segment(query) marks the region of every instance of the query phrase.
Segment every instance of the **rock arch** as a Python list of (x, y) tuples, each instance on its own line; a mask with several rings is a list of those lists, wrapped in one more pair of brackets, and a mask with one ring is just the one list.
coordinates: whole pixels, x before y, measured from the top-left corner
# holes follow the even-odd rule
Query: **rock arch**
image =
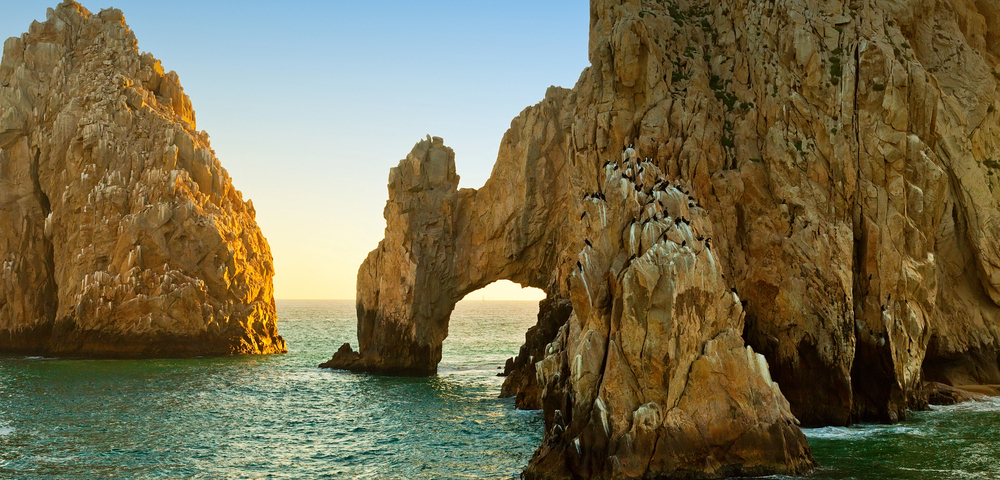
[(565, 220), (573, 207), (565, 197), (571, 180), (564, 174), (567, 152), (565, 132), (552, 127), (567, 90), (553, 88), (545, 101), (519, 115), (501, 145), (499, 158), (490, 180), (480, 189), (459, 189), (453, 149), (445, 146), (442, 138), (429, 136), (416, 144), (410, 154), (389, 172), (389, 198), (384, 211), (387, 224), (385, 237), (363, 263), (358, 273), (357, 296), (359, 354), (343, 348), (325, 367), (391, 374), (426, 375), (435, 374), (452, 309), (462, 297), (501, 279), (544, 290), (549, 297), (564, 295), (567, 272), (559, 272), (571, 253), (565, 240), (569, 225)]

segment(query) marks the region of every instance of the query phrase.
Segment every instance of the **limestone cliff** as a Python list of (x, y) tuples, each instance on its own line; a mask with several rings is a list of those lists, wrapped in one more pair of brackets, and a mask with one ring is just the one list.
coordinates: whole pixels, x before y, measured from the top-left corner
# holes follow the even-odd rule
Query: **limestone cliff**
[[(360, 267), (358, 285), (359, 353), (343, 347), (327, 366), (393, 373), (433, 373), (453, 304), (466, 293), (500, 278), (544, 289), (550, 297), (519, 357), (511, 362), (506, 393), (519, 395), (518, 404), (545, 409), (546, 437), (525, 474), (529, 478), (685, 476), (798, 471), (810, 465), (808, 450), (784, 405), (805, 425), (842, 425), (858, 421), (894, 421), (926, 403), (925, 379), (948, 384), (999, 383), (1000, 220), (1000, 7), (994, 2), (966, 0), (718, 1), (591, 0), (589, 66), (573, 90), (550, 88), (544, 100), (517, 117), (504, 137), (491, 178), (480, 190), (457, 190), (453, 155), (438, 138), (421, 142), (391, 175), (385, 239)], [(568, 300), (573, 312), (553, 329), (556, 308)]]
[(269, 247), (256, 223), (252, 202), (244, 201), (209, 146), (207, 133), (195, 131), (195, 113), (174, 72), (165, 73), (159, 61), (147, 53), (142, 54), (120, 11), (112, 9), (93, 14), (69, 0), (48, 11), (46, 22), (32, 24), (29, 33), (5, 41), (0, 77), (0, 352), (116, 357), (205, 355), (285, 352), (284, 341), (277, 333), (272, 284), (273, 268)]

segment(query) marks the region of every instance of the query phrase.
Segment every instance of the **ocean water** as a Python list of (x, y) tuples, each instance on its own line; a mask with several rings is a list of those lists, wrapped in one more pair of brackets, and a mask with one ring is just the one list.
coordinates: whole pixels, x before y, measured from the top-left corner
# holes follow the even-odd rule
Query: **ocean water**
[(518, 352), (525, 332), (535, 321), (537, 302), (463, 302), (454, 310), (438, 376), (429, 378), (381, 377), (317, 369), (345, 341), (357, 347), (354, 301), (278, 301), (279, 331), (287, 341), (289, 354), (177, 360), (101, 361), (12, 357), (0, 358), (0, 478), (34, 479), (175, 478), (216, 479), (268, 478), (395, 479), (506, 479), (518, 476), (542, 438), (543, 422), (539, 413), (514, 410), (512, 399), (497, 399), (502, 380), (496, 368)]
[[(535, 302), (463, 302), (454, 310), (438, 376), (420, 379), (372, 376), (317, 369), (346, 340), (356, 344), (353, 301), (280, 301), (280, 331), (290, 346), (287, 355), (176, 360), (105, 361), (0, 357), (0, 479), (135, 479), (150, 478), (245, 479), (321, 478), (348, 479), (516, 479), (541, 439), (543, 426), (539, 412), (515, 411), (511, 399), (497, 399), (502, 379), (495, 374), (506, 359), (516, 353), (538, 310)], [(1000, 479), (1000, 404), (999, 400), (917, 412), (900, 425), (810, 429), (805, 430), (821, 467), (806, 479)]]

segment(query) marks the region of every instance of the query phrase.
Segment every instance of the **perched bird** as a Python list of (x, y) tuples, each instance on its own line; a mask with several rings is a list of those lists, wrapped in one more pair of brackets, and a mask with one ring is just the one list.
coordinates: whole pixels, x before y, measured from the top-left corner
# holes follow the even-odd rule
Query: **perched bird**
[(593, 247), (592, 242), (591, 244), (590, 240), (585, 238), (585, 244), (589, 247)]
[(686, 240), (682, 241), (681, 247), (685, 247), (686, 245)]

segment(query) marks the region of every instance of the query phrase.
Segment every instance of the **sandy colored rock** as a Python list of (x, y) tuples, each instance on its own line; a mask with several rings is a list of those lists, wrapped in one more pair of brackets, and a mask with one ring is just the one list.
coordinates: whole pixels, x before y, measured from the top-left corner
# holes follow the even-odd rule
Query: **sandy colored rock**
[(46, 22), (33, 22), (28, 33), (5, 41), (0, 73), (0, 351), (53, 355), (122, 357), (179, 356), (285, 352), (284, 340), (277, 334), (272, 282), (273, 266), (269, 247), (256, 222), (252, 203), (244, 201), (209, 146), (208, 134), (195, 130), (195, 113), (174, 72), (165, 73), (159, 61), (138, 49), (136, 40), (119, 10), (111, 9), (94, 14), (69, 0), (48, 11)]
[[(525, 395), (524, 404), (544, 407), (546, 437), (524, 475), (530, 478), (635, 478), (799, 471), (811, 462), (784, 404), (803, 425), (844, 425), (856, 422), (894, 422), (928, 403), (924, 380), (953, 385), (1000, 384), (1000, 267), (1000, 103), (998, 99), (1000, 14), (990, 2), (879, 1), (782, 3), (726, 0), (711, 3), (592, 0), (589, 62), (573, 90), (550, 88), (543, 101), (519, 114), (504, 137), (491, 178), (480, 190), (456, 189), (453, 154), (437, 139), (420, 143), (391, 177), (385, 238), (358, 271), (359, 350), (328, 366), (355, 370), (434, 373), (452, 305), (468, 292), (502, 278), (545, 290), (551, 302), (570, 300), (573, 312), (537, 358), (534, 338), (527, 347), (528, 359), (511, 362), (536, 371), (536, 386), (510, 371), (507, 394)], [(691, 236), (711, 237), (711, 262)], [(679, 217), (692, 221), (687, 232), (664, 223)], [(723, 302), (725, 292), (737, 293), (741, 305)], [(668, 211), (647, 210), (651, 196)], [(732, 428), (746, 434), (733, 444)]]

